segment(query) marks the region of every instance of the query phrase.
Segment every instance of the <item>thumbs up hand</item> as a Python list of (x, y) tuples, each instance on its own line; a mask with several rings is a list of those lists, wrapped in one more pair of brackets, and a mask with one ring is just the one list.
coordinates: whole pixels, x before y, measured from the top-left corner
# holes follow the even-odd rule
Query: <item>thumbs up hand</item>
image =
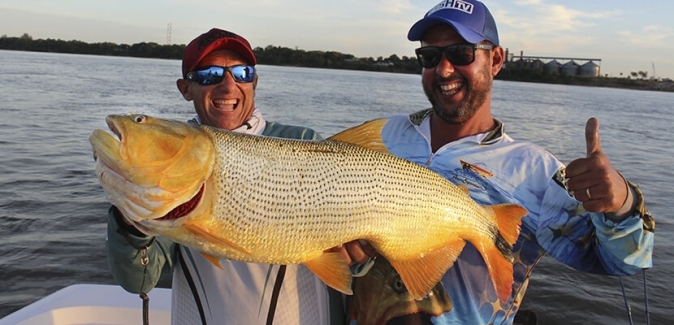
[(611, 164), (608, 158), (602, 151), (599, 135), (599, 123), (597, 119), (593, 117), (588, 120), (586, 125), (585, 134), (587, 149), (587, 157), (577, 159), (568, 164), (566, 168), (566, 173), (568, 189), (573, 192), (574, 197), (582, 203), (585, 210), (593, 212), (599, 212), (610, 213), (618, 211), (626, 201), (628, 194), (628, 189), (626, 181)]

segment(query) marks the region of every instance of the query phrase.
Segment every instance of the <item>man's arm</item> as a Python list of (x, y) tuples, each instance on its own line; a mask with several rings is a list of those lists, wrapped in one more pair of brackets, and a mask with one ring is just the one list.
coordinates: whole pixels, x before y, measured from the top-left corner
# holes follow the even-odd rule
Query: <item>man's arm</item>
[(108, 218), (108, 234), (106, 245), (108, 264), (114, 277), (125, 290), (134, 293), (147, 293), (156, 286), (163, 274), (171, 274), (173, 269), (173, 260), (175, 256), (176, 244), (164, 237), (150, 237), (143, 234), (133, 227), (124, 223), (121, 212), (113, 206), (109, 209)]
[[(532, 209), (531, 216), (535, 222), (527, 222), (536, 236), (536, 241), (552, 256), (561, 262), (578, 270), (599, 274), (630, 275), (652, 266), (653, 232), (647, 220), (652, 219), (649, 214), (642, 216), (636, 207), (631, 214), (618, 222), (614, 222), (603, 213), (586, 211), (583, 207), (582, 203), (573, 198), (560, 180), (561, 176), (557, 176), (550, 181), (544, 194), (540, 209)], [(640, 190), (634, 199), (638, 202), (644, 202)], [(648, 211), (641, 205), (642, 209)]]
[(654, 233), (655, 223), (653, 217), (645, 206), (643, 194), (637, 186), (628, 182), (630, 194), (633, 198), (633, 203), (628, 200), (627, 204), (629, 211), (620, 213), (598, 213), (592, 215), (592, 222), (596, 229), (598, 255), (603, 256), (602, 262), (607, 270), (612, 273), (625, 274), (633, 274), (641, 269), (652, 267), (652, 253), (654, 242)]
[(655, 224), (651, 215), (645, 207), (643, 195), (637, 186), (627, 181), (612, 165), (602, 149), (599, 134), (599, 121), (595, 118), (590, 118), (587, 122), (585, 130), (587, 153), (586, 157), (574, 160), (566, 168), (565, 174), (567, 178), (566, 185), (570, 194), (578, 200), (586, 211), (593, 212), (590, 216), (597, 240), (595, 252), (607, 272), (611, 274), (632, 274), (643, 268), (652, 266), (651, 258), (653, 243), (653, 233)]

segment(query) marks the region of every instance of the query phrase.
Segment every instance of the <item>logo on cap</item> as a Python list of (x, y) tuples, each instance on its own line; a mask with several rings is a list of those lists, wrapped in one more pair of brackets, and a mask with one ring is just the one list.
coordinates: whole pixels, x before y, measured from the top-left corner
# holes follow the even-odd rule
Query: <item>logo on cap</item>
[(468, 14), (473, 14), (474, 4), (465, 1), (459, 0), (447, 0), (440, 3), (434, 8), (427, 13), (427, 16), (439, 10), (446, 9), (451, 9), (458, 10), (464, 12)]
[(228, 31), (212, 29), (212, 30), (208, 32), (205, 36), (198, 41), (198, 45), (199, 49), (201, 49), (220, 39), (227, 38), (231, 38), (240, 39), (240, 36), (234, 33)]

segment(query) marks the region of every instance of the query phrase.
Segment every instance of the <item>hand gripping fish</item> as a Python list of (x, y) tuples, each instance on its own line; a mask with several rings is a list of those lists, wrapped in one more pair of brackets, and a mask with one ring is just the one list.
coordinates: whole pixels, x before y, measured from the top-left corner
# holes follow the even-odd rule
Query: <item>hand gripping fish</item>
[(380, 136), (385, 119), (374, 120), (341, 132), (326, 140), (318, 141), (295, 140), (240, 134), (214, 128), (140, 115), (111, 115), (106, 118), (109, 128), (119, 139), (102, 130), (94, 130), (90, 137), (96, 161), (96, 172), (108, 200), (142, 231), (150, 235), (161, 234), (180, 244), (197, 249), (219, 266), (219, 258), (267, 264), (303, 264), (328, 285), (345, 294), (352, 294), (350, 269), (339, 253), (325, 250), (356, 239), (366, 239), (397, 271), (410, 294), (417, 300), (428, 294), (458, 257), (467, 241), (478, 249), (485, 261), (499, 298), (505, 302), (511, 294), (513, 280), (512, 247), (518, 237), (521, 219), (528, 211), (515, 204), (481, 206), (470, 198), (465, 187), (459, 187), (427, 168), (392, 155), (387, 150)]

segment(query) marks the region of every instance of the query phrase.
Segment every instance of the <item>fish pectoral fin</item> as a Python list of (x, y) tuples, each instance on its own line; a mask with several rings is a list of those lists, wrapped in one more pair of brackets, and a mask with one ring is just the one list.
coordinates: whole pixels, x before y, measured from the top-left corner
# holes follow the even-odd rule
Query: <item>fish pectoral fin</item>
[(237, 245), (230, 241), (216, 234), (209, 229), (197, 224), (191, 223), (186, 223), (184, 226), (187, 230), (195, 235), (200, 237), (206, 241), (212, 243), (225, 247), (226, 249), (236, 251), (248, 255), (251, 253), (242, 247)]
[(369, 121), (357, 126), (342, 131), (328, 138), (327, 140), (339, 141), (353, 144), (373, 150), (388, 154), (390, 154), (390, 152), (383, 142), (381, 132), (388, 119), (382, 118)]
[(456, 239), (441, 247), (425, 254), (419, 258), (408, 260), (396, 260), (388, 259), (390, 263), (398, 273), (407, 290), (412, 297), (417, 300), (422, 300), (442, 278), (442, 277), (453, 264), (461, 253), (465, 245), (465, 241), (461, 239)]
[(348, 265), (340, 253), (334, 252), (325, 252), (318, 257), (318, 258), (305, 262), (304, 265), (326, 284), (339, 292), (349, 295), (353, 294), (351, 286), (352, 282), (352, 275)]
[(223, 270), (223, 269), (219, 262), (221, 258), (201, 252), (200, 253), (201, 255), (211, 263), (220, 269)]

